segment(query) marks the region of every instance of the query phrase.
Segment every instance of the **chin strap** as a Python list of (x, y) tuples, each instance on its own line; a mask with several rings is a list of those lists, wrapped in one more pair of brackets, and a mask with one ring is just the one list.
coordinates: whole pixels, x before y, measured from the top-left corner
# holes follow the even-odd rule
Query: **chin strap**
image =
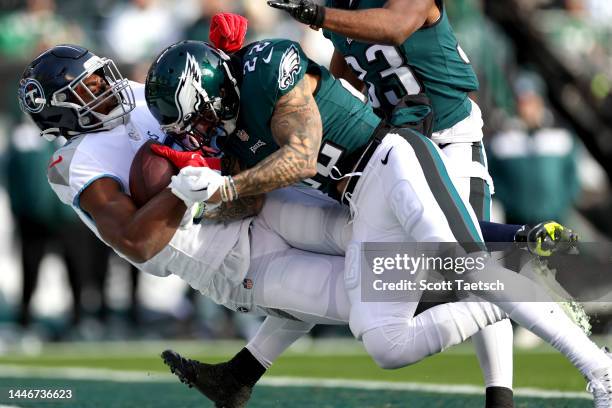
[[(103, 114), (96, 112), (92, 111), (91, 114), (101, 122), (104, 124), (98, 128), (92, 130), (92, 132), (103, 130), (110, 130), (120, 125), (125, 125), (129, 122), (130, 114), (128, 113), (124, 115), (119, 115), (120, 111), (125, 111), (125, 109), (120, 103), (112, 110), (107, 114)], [(108, 118), (113, 116), (118, 114), (118, 117), (114, 119), (109, 120)]]
[(56, 138), (62, 135), (61, 132), (60, 128), (50, 128), (43, 130), (39, 135), (49, 142), (52, 142), (56, 140)]
[[(50, 142), (55, 141), (58, 137), (62, 136), (68, 139), (75, 136), (85, 133), (92, 133), (104, 130), (110, 130), (120, 125), (127, 125), (129, 122), (130, 114), (126, 114), (115, 119), (111, 120), (96, 128), (92, 129), (87, 132), (79, 132), (67, 130), (59, 128), (49, 128), (41, 131), (40, 136)], [(108, 117), (123, 109), (121, 106), (118, 106), (106, 115), (95, 112), (91, 112), (96, 118), (102, 122)]]

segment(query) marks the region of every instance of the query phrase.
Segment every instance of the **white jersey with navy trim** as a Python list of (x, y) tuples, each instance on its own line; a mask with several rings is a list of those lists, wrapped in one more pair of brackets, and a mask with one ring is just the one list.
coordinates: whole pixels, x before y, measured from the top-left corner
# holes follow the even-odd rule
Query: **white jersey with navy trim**
[[(130, 114), (129, 121), (110, 130), (86, 134), (75, 137), (54, 153), (48, 168), (48, 181), (62, 202), (72, 207), (87, 226), (102, 240), (94, 221), (80, 206), (80, 194), (92, 183), (101, 178), (110, 178), (117, 181), (125, 193), (129, 195), (129, 176), (131, 164), (136, 153), (145, 142), (152, 139), (163, 142), (166, 137), (147, 108), (144, 96), (144, 84), (131, 83), (136, 98), (136, 107)], [(247, 294), (238, 293), (249, 266), (249, 255), (248, 234), (250, 219), (229, 223), (206, 223), (179, 229), (170, 242), (160, 253), (145, 263), (136, 265), (140, 270), (158, 276), (178, 275), (190, 285), (215, 301), (233, 308), (249, 303)]]

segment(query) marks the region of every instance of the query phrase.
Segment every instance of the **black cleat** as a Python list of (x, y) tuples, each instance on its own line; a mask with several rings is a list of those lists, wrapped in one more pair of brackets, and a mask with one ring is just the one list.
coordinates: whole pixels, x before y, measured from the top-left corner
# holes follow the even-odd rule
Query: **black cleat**
[(251, 395), (252, 387), (240, 383), (230, 371), (227, 363), (213, 364), (208, 364), (185, 358), (170, 349), (162, 352), (161, 356), (165, 364), (170, 368), (171, 372), (177, 376), (181, 382), (187, 384), (190, 388), (194, 387), (214, 403), (216, 408), (241, 408), (246, 407)]
[(485, 408), (514, 408), (513, 393), (511, 389), (504, 387), (499, 387), (493, 386), (491, 387), (487, 387), (486, 390)]

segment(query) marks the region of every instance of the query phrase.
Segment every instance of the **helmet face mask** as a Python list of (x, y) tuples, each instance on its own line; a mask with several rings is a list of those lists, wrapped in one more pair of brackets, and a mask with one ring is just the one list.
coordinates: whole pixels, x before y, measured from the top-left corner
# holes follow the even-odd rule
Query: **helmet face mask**
[(211, 120), (211, 114), (194, 117), (194, 121), (189, 124), (189, 130), (182, 130), (174, 131), (170, 129), (164, 129), (164, 132), (177, 144), (185, 151), (197, 151), (207, 157), (223, 157), (223, 148), (230, 133), (226, 128), (223, 121), (217, 119)]
[[(64, 87), (53, 93), (50, 103), (54, 106), (70, 108), (76, 111), (79, 125), (84, 129), (98, 129), (102, 125), (110, 125), (111, 129), (113, 122), (127, 115), (135, 106), (134, 94), (127, 79), (123, 78), (113, 61), (106, 58), (93, 57), (84, 63), (86, 70)], [(94, 94), (86, 82), (94, 73), (102, 78), (108, 86), (100, 93)], [(112, 104), (113, 108), (107, 113), (101, 112), (102, 108)]]
[(19, 85), (18, 98), (22, 111), (30, 115), (41, 130), (44, 137), (51, 140), (60, 134), (69, 138), (79, 134), (114, 128), (127, 120), (128, 115), (135, 107), (135, 98), (128, 80), (123, 78), (112, 60), (98, 57), (84, 48), (70, 45), (61, 45), (52, 48), (42, 54), (26, 67)]
[(223, 137), (234, 131), (239, 108), (239, 92), (236, 81), (229, 65), (229, 57), (219, 50), (206, 43), (197, 41), (182, 41), (171, 46), (162, 52), (150, 69), (145, 86), (145, 96), (149, 109), (166, 133), (172, 137), (184, 148), (190, 150), (211, 150), (203, 147), (212, 147), (216, 150), (222, 142)]

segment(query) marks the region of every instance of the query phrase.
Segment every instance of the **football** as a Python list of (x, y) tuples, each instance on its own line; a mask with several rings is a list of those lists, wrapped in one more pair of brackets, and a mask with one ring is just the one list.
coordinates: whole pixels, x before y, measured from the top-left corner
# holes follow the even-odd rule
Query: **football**
[(150, 141), (141, 146), (136, 154), (131, 164), (129, 180), (130, 194), (134, 202), (139, 208), (146, 204), (151, 198), (167, 187), (171, 180), (172, 176), (178, 173), (178, 169), (167, 159), (157, 155), (151, 151), (150, 146), (156, 142)]

